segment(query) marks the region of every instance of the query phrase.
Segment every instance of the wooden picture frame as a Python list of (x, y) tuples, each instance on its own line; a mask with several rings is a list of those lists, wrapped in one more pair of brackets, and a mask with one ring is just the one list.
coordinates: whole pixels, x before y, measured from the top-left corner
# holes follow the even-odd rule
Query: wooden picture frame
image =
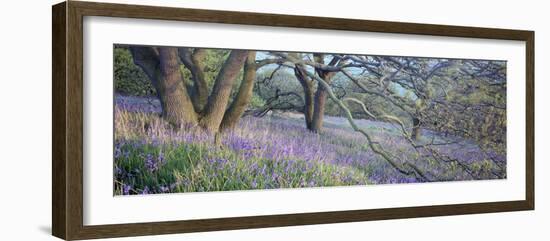
[[(319, 224), (407, 218), (528, 210), (534, 210), (534, 32), (530, 31), (422, 24), (331, 18), (220, 11), (87, 2), (67, 1), (53, 6), (52, 24), (53, 28), (52, 53), (53, 108), (52, 171), (52, 232), (54, 236), (68, 240), (195, 232)], [(480, 203), (390, 208), (259, 216), (124, 224), (115, 224), (88, 226), (83, 224), (83, 50), (83, 16), (98, 16), (215, 23), (254, 25), (390, 33), (524, 41), (526, 45), (525, 53), (526, 67), (526, 114), (525, 199), (521, 200)]]

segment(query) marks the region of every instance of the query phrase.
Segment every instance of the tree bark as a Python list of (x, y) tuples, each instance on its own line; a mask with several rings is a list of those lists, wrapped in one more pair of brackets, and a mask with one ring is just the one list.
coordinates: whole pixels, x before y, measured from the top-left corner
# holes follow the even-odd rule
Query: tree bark
[[(199, 125), (204, 129), (214, 133), (218, 132), (222, 125), (226, 129), (234, 127), (244, 112), (252, 95), (256, 72), (255, 57), (256, 52), (233, 50), (225, 62), (217, 76), (211, 93), (209, 96), (204, 73), (204, 65), (203, 61), (206, 52), (202, 49), (197, 49), (192, 52), (186, 48), (164, 48), (142, 47), (131, 47), (134, 62), (144, 70), (152, 82), (162, 106), (162, 115), (165, 120), (177, 126), (188, 125)], [(235, 98), (229, 109), (227, 108), (234, 81), (239, 74), (246, 60), (243, 81)], [(194, 88), (190, 95), (184, 83), (179, 60), (190, 70), (193, 76)], [(204, 106), (201, 113), (195, 108), (200, 108)]]
[(130, 47), (135, 64), (142, 68), (151, 81), (156, 91), (161, 104), (163, 118), (172, 124), (179, 126), (186, 124), (197, 125), (197, 117), (195, 111), (187, 94), (179, 67), (178, 57), (176, 48), (164, 48), (142, 47)]
[(130, 51), (131, 51), (134, 63), (138, 66), (145, 72), (152, 84), (156, 91), (156, 95), (160, 102), (163, 115), (166, 109), (165, 104), (161, 95), (158, 77), (159, 71), (159, 65), (160, 63), (158, 49), (151, 47), (130, 47)]
[(193, 87), (189, 93), (194, 107), (196, 112), (200, 113), (204, 107), (208, 98), (208, 88), (204, 72), (204, 59), (206, 56), (207, 52), (205, 49), (201, 49), (197, 48), (192, 51), (188, 48), (179, 48), (178, 50), (180, 59), (187, 69), (191, 72), (193, 83)]
[(240, 86), (238, 93), (234, 99), (228, 110), (226, 111), (221, 124), (221, 130), (230, 129), (234, 128), (243, 114), (250, 101), (253, 94), (253, 90), (256, 77), (256, 71), (257, 69), (255, 61), (256, 61), (256, 51), (249, 51), (244, 67), (243, 79)]
[(165, 108), (163, 112), (163, 117), (169, 122), (178, 126), (187, 124), (196, 125), (197, 123), (197, 116), (191, 101), (187, 93), (179, 66), (178, 56), (178, 52), (177, 48), (163, 48), (159, 48), (159, 61), (160, 70), (157, 79), (159, 79), (158, 83), (160, 95)]
[(131, 51), (134, 63), (142, 69), (146, 74), (152, 82), (153, 86), (157, 85), (156, 74), (158, 71), (159, 62), (158, 49), (151, 47), (129, 47), (130, 51)]
[[(309, 130), (316, 133), (320, 133), (322, 130), (324, 115), (325, 108), (327, 96), (327, 91), (322, 85), (318, 85), (318, 87), (315, 94), (314, 107), (311, 126)], [(326, 83), (330, 84), (333, 76), (335, 75), (335, 72), (328, 72), (320, 69), (316, 69), (318, 76), (323, 79)], [(324, 65), (324, 54), (314, 54), (315, 63), (316, 62)], [(336, 64), (337, 59), (333, 59), (330, 64), (331, 66)]]
[[(314, 109), (310, 131), (317, 133), (320, 133), (322, 130), (324, 115), (327, 93), (323, 86), (319, 86), (316, 92), (315, 96)], [(330, 82), (325, 79), (325, 80), (328, 84)]]
[(307, 129), (311, 131), (313, 118), (314, 108), (314, 98), (313, 83), (309, 77), (305, 73), (305, 66), (300, 64), (296, 64), (295, 70), (295, 75), (299, 82), (302, 86), (304, 94), (304, 109), (303, 111), (305, 119)]
[(208, 101), (203, 111), (201, 120), (199, 121), (199, 125), (205, 129), (213, 133), (218, 132), (221, 123), (228, 104), (228, 100), (231, 93), (233, 83), (243, 65), (248, 54), (248, 51), (240, 50), (232, 50), (228, 58), (225, 62), (217, 76), (213, 89), (208, 99)]

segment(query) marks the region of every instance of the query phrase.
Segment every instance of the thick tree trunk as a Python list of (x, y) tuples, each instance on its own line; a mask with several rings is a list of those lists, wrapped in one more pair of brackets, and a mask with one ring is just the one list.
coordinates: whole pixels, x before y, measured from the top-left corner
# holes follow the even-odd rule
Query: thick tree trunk
[(415, 117), (413, 117), (413, 125), (411, 137), (413, 140), (417, 140), (419, 139), (421, 134), (420, 129), (420, 119)]
[(221, 128), (222, 130), (234, 128), (243, 114), (247, 107), (253, 94), (254, 83), (256, 78), (256, 51), (249, 51), (244, 67), (244, 72), (242, 81), (238, 92), (232, 103), (227, 111), (226, 111), (222, 121)]
[(313, 83), (310, 78), (306, 75), (305, 71), (305, 66), (297, 64), (295, 68), (295, 75), (299, 82), (302, 86), (304, 94), (304, 109), (303, 111), (305, 119), (307, 130), (311, 130), (312, 126), (314, 110), (314, 98)]
[(162, 117), (173, 125), (180, 126), (187, 124), (197, 125), (197, 116), (194, 109), (183, 82), (182, 76), (179, 67), (177, 48), (163, 48), (141, 47), (131, 47), (130, 49), (135, 63), (143, 69), (150, 79), (155, 88), (162, 107)]
[(323, 86), (319, 86), (315, 95), (314, 110), (312, 120), (312, 124), (310, 130), (311, 131), (316, 133), (320, 133), (322, 130), (324, 114), (327, 95), (328, 94), (326, 90), (325, 90)]
[(231, 93), (232, 87), (235, 79), (239, 73), (248, 55), (248, 51), (240, 50), (232, 50), (228, 58), (222, 67), (217, 77), (212, 91), (202, 114), (202, 117), (199, 123), (200, 126), (209, 131), (214, 133), (218, 131), (227, 107), (229, 97)]
[(187, 124), (196, 125), (197, 123), (197, 116), (191, 101), (187, 93), (179, 66), (178, 56), (178, 52), (177, 48), (159, 48), (160, 71), (157, 78), (159, 79), (158, 90), (165, 108), (163, 112), (163, 117), (169, 122), (178, 126)]
[(191, 73), (193, 82), (193, 86), (189, 94), (193, 103), (196, 112), (200, 113), (204, 107), (207, 101), (208, 97), (208, 88), (204, 72), (204, 58), (206, 57), (207, 51), (204, 49), (196, 49), (192, 51), (188, 48), (178, 48), (179, 56), (182, 62), (185, 66)]
[(131, 51), (134, 63), (142, 69), (146, 74), (149, 78), (153, 85), (157, 85), (156, 74), (158, 71), (159, 62), (158, 49), (151, 47), (129, 47), (130, 51)]
[[(315, 94), (314, 109), (311, 126), (309, 130), (316, 133), (320, 133), (322, 131), (324, 115), (327, 96), (328, 94), (326, 89), (321, 85), (319, 85)], [(316, 69), (318, 76), (324, 80), (328, 84), (330, 84), (335, 73), (336, 72), (327, 72), (320, 69)], [(325, 56), (322, 54), (314, 54), (314, 58), (317, 63), (324, 64), (324, 60)], [(338, 60), (334, 58), (329, 65), (334, 66)]]
[(304, 88), (304, 96), (305, 100), (304, 107), (304, 115), (307, 129), (311, 130), (313, 121), (314, 107), (314, 94), (313, 90), (310, 85), (310, 87), (308, 87)]
[(130, 51), (131, 51), (134, 63), (138, 66), (145, 72), (152, 84), (156, 91), (157, 96), (161, 104), (161, 107), (164, 112), (164, 108), (165, 109), (163, 101), (158, 90), (159, 86), (157, 75), (159, 71), (159, 62), (158, 49), (151, 47), (130, 47)]

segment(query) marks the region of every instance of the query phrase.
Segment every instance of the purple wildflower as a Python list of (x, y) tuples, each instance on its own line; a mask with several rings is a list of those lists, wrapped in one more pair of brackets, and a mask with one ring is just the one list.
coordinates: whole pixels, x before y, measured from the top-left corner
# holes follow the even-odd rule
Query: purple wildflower
[(132, 188), (132, 186), (127, 184), (123, 184), (122, 187), (123, 196), (124, 195), (129, 195)]
[(141, 193), (142, 194), (150, 194), (150, 190), (148, 186), (145, 186)]
[(165, 161), (164, 156), (162, 152), (160, 152), (158, 156), (156, 158), (151, 154), (147, 154), (145, 158), (145, 165), (148, 171), (150, 172), (154, 172), (158, 170), (161, 166), (165, 164)]

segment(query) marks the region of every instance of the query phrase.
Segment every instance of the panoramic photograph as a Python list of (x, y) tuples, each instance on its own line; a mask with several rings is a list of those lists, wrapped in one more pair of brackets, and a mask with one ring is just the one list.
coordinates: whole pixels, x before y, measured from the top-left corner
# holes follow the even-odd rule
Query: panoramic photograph
[(292, 52), (255, 50), (115, 44), (113, 48), (114, 96), (114, 138), (113, 149), (114, 195), (143, 195), (147, 194), (234, 191), (292, 188), (313, 188), (343, 186), (494, 180), (507, 178), (506, 139), (506, 60), (439, 58), (424, 56), (388, 56), (372, 54)]

